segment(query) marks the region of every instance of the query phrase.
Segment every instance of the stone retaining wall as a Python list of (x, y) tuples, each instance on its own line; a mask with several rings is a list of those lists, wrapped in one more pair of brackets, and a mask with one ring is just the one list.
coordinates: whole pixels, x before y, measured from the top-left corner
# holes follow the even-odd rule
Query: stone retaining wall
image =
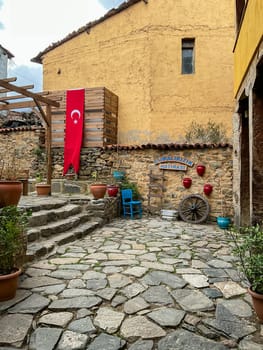
[[(80, 173), (77, 179), (67, 180), (62, 176), (63, 164), (63, 149), (53, 149), (53, 171), (52, 192), (56, 193), (89, 194), (89, 186), (94, 180), (92, 173), (97, 172), (98, 176), (97, 181), (110, 184), (115, 182), (112, 176), (112, 171), (117, 169), (125, 170), (127, 179), (137, 184), (143, 201), (143, 206), (147, 207), (149, 186), (149, 171), (160, 174), (164, 172), (166, 189), (163, 200), (162, 208), (171, 209), (177, 209), (180, 201), (186, 195), (198, 193), (203, 195), (203, 187), (205, 183), (210, 183), (213, 187), (213, 192), (207, 198), (211, 208), (211, 218), (213, 219), (221, 213), (222, 209), (226, 212), (232, 214), (233, 209), (232, 200), (232, 147), (224, 146), (199, 148), (196, 144), (192, 149), (187, 149), (187, 146), (181, 145), (180, 149), (160, 149), (156, 148), (117, 150), (119, 151), (86, 148), (82, 149), (81, 156)], [(35, 178), (37, 174), (45, 168), (42, 135), (34, 130), (29, 132), (14, 132), (6, 134), (1, 133), (0, 148), (1, 154), (6, 153), (6, 143), (11, 144), (16, 151), (23, 167), (30, 169), (30, 178), (29, 191), (34, 191)], [(161, 157), (181, 157), (193, 162), (193, 167), (187, 166), (187, 171), (160, 170), (159, 165), (155, 165), (155, 161)], [(198, 176), (196, 169), (198, 162), (207, 166), (203, 177)], [(184, 188), (182, 181), (184, 176), (191, 177), (193, 185), (188, 189)], [(159, 203), (158, 197), (155, 204)], [(223, 202), (220, 200), (223, 194)]]
[[(98, 181), (105, 182), (109, 184), (114, 182), (112, 175), (112, 171), (117, 169), (125, 171), (128, 180), (137, 184), (139, 190), (143, 201), (143, 206), (146, 207), (148, 202), (149, 182), (149, 174), (151, 170), (155, 173), (160, 174), (164, 171), (165, 181), (165, 189), (162, 208), (173, 209), (177, 209), (181, 199), (186, 195), (199, 193), (203, 195), (207, 198), (210, 205), (211, 213), (211, 219), (213, 219), (221, 213), (222, 209), (232, 216), (232, 147), (221, 147), (217, 148), (209, 148), (185, 150), (162, 150), (154, 149), (132, 150), (107, 151), (100, 149), (88, 149), (82, 150), (81, 157), (81, 169), (78, 181), (70, 180), (62, 180), (63, 154), (61, 150), (54, 150), (54, 171), (53, 190), (75, 193), (85, 193), (89, 192), (89, 184), (93, 182), (92, 172), (97, 171), (98, 175)], [(187, 167), (187, 171), (160, 170), (159, 165), (155, 165), (154, 161), (161, 157), (181, 157), (193, 162), (193, 167)], [(201, 177), (196, 173), (196, 166), (199, 162), (206, 166), (205, 174)], [(210, 183), (213, 187), (213, 191), (210, 195), (206, 197), (203, 192), (203, 187), (205, 183)], [(184, 188), (181, 181), (185, 177), (191, 177), (192, 181), (192, 186), (188, 189)], [(157, 198), (153, 204), (158, 205), (161, 201)], [(223, 202), (221, 199), (223, 195)]]

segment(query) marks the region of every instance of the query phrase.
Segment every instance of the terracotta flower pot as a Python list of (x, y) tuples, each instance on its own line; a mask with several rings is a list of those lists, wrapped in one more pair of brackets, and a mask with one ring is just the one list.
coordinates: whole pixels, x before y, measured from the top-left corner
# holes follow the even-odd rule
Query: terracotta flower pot
[(192, 179), (190, 178), (184, 178), (183, 181), (183, 186), (186, 188), (190, 188), (192, 183)]
[(2, 181), (1, 179), (0, 184), (0, 208), (11, 205), (18, 205), (22, 192), (23, 187), (21, 182), (19, 181)]
[(108, 185), (107, 188), (107, 192), (109, 197), (116, 197), (118, 193), (119, 187), (115, 185)]
[(47, 184), (43, 184), (39, 183), (40, 184), (36, 184), (36, 189), (38, 197), (39, 196), (47, 196), (51, 195), (51, 185)]
[(206, 168), (204, 165), (200, 164), (199, 163), (196, 167), (197, 174), (200, 176), (204, 176), (203, 175), (205, 171), (205, 167)]
[(261, 323), (263, 323), (263, 294), (259, 294), (251, 290), (251, 288), (248, 288), (248, 293), (251, 295), (253, 303), (254, 308), (257, 315)]
[(21, 269), (17, 269), (17, 271), (7, 275), (0, 275), (0, 301), (6, 301), (11, 299), (15, 297), (17, 288), (18, 286), (18, 278), (21, 273)]
[(99, 199), (104, 198), (105, 194), (106, 194), (107, 186), (106, 184), (91, 184), (90, 186), (90, 190), (93, 195), (94, 199)]
[(210, 195), (213, 189), (213, 186), (210, 184), (205, 184), (203, 190), (205, 194), (206, 195)]

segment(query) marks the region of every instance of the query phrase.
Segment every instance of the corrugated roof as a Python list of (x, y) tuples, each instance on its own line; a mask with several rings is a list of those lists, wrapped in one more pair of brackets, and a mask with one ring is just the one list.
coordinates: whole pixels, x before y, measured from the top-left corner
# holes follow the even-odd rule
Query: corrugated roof
[(206, 144), (208, 143), (196, 143), (192, 144), (186, 143), (167, 143), (161, 144), (147, 143), (149, 144), (135, 145), (108, 145), (103, 148), (106, 150), (139, 150), (148, 149), (169, 150), (175, 150), (196, 149), (206, 149), (211, 148), (209, 149), (224, 148), (233, 148), (232, 144), (226, 143), (218, 143), (216, 144), (212, 143)]
[(101, 17), (97, 20), (90, 22), (84, 26), (83, 26), (77, 30), (69, 34), (63, 39), (54, 43), (53, 43), (44, 50), (40, 52), (37, 56), (31, 59), (32, 62), (41, 63), (42, 63), (42, 56), (52, 50), (75, 37), (84, 32), (89, 32), (91, 28), (102, 22), (115, 15), (125, 10), (131, 6), (137, 3), (142, 1), (147, 4), (149, 0), (128, 0), (124, 2), (117, 8), (114, 8), (108, 11), (105, 15)]

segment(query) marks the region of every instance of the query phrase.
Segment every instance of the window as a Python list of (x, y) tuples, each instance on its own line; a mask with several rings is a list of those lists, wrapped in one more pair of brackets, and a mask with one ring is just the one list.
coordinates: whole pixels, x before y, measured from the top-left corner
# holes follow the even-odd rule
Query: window
[(194, 53), (195, 39), (182, 39), (182, 74), (192, 74), (195, 72), (194, 67)]

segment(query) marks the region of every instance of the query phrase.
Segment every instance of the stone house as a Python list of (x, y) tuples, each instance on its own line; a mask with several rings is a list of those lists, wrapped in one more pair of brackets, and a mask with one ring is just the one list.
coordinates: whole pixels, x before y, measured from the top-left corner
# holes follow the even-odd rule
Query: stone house
[(262, 151), (263, 139), (262, 129), (263, 123), (263, 29), (262, 25), (263, 17), (263, 2), (260, 0), (236, 0), (237, 20), (237, 31), (236, 40), (234, 48), (234, 89), (236, 101), (236, 112), (234, 118), (234, 140), (233, 145), (234, 149), (233, 170), (234, 185), (233, 189), (234, 195), (235, 220), (237, 224), (248, 224), (262, 221), (263, 207), (262, 201), (263, 191), (263, 155)]
[[(52, 152), (52, 192), (63, 192), (66, 188), (88, 194), (88, 184), (93, 181), (91, 174), (95, 169), (103, 181), (111, 184), (113, 168), (123, 167), (129, 180), (137, 184), (146, 206), (150, 185), (149, 172), (164, 173), (165, 184), (160, 203), (157, 197), (157, 206), (161, 208), (176, 208), (184, 196), (198, 193), (204, 195), (203, 188), (206, 183), (210, 183), (214, 188), (208, 199), (211, 219), (219, 215), (223, 206), (220, 197), (223, 187), (225, 204), (231, 211), (232, 203), (232, 145), (224, 142), (214, 144), (184, 143), (184, 137), (193, 120), (206, 125), (210, 119), (223, 124), (228, 132), (227, 136), (231, 138), (234, 101), (233, 96), (233, 74), (232, 50), (235, 30), (234, 19), (234, 0), (208, 0), (204, 2), (200, 0), (129, 0), (96, 21), (88, 24), (38, 54), (33, 61), (43, 64), (44, 89), (54, 93), (76, 88), (95, 89), (105, 87), (118, 97), (118, 145), (95, 148), (82, 147), (80, 158), (80, 171), (78, 175), (77, 183), (70, 183), (62, 176), (64, 152), (62, 146), (53, 147)], [(21, 164), (27, 159), (30, 177), (34, 178), (42, 159), (43, 149), (42, 138), (38, 130), (27, 128), (28, 138), (22, 130), (0, 130), (1, 136), (0, 148), (5, 146), (5, 139), (20, 147), (19, 157)], [(159, 163), (158, 159), (179, 159), (190, 162), (192, 166)], [(206, 171), (203, 177), (197, 175), (196, 165), (200, 162), (206, 165)], [(192, 185), (189, 189), (181, 185), (184, 176), (192, 177)], [(63, 120), (63, 112), (55, 111), (57, 118)], [(65, 99), (61, 99), (61, 108), (65, 106)], [(169, 171), (177, 166), (179, 171)], [(63, 129), (59, 137), (64, 137)], [(30, 147), (26, 146), (31, 138)]]
[(7, 74), (8, 60), (14, 57), (12, 53), (6, 49), (1, 45), (0, 46), (0, 79), (6, 78), (7, 76)]
[(233, 56), (232, 51), (235, 33), (234, 16), (234, 0), (146, 0), (129, 0), (120, 5), (117, 9), (112, 9), (101, 18), (82, 27), (70, 34), (60, 41), (52, 44), (31, 60), (43, 65), (43, 81), (44, 89), (49, 91), (104, 86), (119, 96), (118, 127), (118, 143), (123, 144), (160, 143), (182, 142), (193, 120), (205, 125), (210, 119), (225, 125), (229, 139), (232, 135), (232, 116), (234, 108), (233, 89)]

